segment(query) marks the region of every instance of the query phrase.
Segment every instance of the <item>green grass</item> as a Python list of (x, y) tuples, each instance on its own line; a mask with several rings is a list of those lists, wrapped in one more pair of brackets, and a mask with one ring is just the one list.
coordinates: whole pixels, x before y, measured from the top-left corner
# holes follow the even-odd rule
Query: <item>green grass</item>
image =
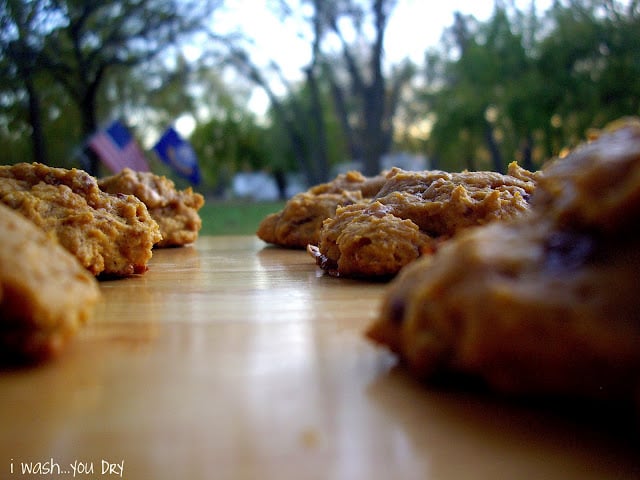
[(200, 209), (199, 213), (202, 219), (202, 228), (199, 235), (250, 235), (255, 234), (259, 224), (266, 215), (281, 210), (285, 203), (284, 201), (264, 202), (232, 201), (221, 201), (207, 200), (204, 206)]

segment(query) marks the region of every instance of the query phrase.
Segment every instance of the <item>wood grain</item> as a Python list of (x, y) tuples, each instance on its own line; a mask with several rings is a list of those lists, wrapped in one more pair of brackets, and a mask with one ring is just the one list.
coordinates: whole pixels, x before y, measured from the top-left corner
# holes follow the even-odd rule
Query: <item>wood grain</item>
[[(204, 237), (191, 247), (155, 251), (148, 273), (134, 278), (100, 282), (104, 297), (92, 321), (60, 359), (41, 367), (0, 373), (0, 478), (31, 478), (19, 472), (23, 462), (52, 462), (60, 467), (48, 478), (73, 479), (73, 462), (93, 465), (93, 475), (76, 474), (76, 478), (178, 479), (462, 479), (467, 478), (570, 479), (639, 478), (640, 464), (634, 439), (551, 409), (507, 402), (484, 394), (426, 387), (409, 377), (390, 354), (365, 341), (361, 333), (375, 316), (385, 285), (323, 276), (305, 252), (273, 248), (252, 237)], [(122, 476), (101, 474), (104, 463), (122, 464)]]

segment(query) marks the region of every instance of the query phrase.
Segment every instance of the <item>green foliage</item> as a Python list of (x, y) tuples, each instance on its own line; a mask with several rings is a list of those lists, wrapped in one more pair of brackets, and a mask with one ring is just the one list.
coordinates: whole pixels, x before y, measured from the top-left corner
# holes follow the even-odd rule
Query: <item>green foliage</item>
[(222, 118), (215, 117), (205, 123), (199, 124), (191, 136), (190, 140), (199, 159), (206, 183), (215, 187), (221, 191), (228, 187), (232, 177), (236, 172), (244, 170), (256, 170), (265, 169), (274, 163), (269, 161), (269, 155), (266, 148), (267, 140), (267, 130), (257, 124), (253, 114), (236, 109), (227, 112)]
[[(67, 162), (73, 153), (100, 124), (113, 118), (114, 109), (129, 118), (154, 103), (149, 101), (151, 92), (167, 91), (183, 73), (189, 71), (179, 57), (171, 64), (176, 55), (178, 39), (187, 38), (209, 26), (205, 23), (220, 0), (105, 0), (98, 2), (90, 0), (68, 0), (53, 2), (45, 0), (8, 0), (0, 5), (0, 92), (15, 110), (6, 112), (0, 119), (8, 133), (0, 142), (10, 142), (16, 131), (23, 130), (33, 142), (31, 158), (50, 163)], [(75, 125), (66, 135), (56, 136), (57, 128), (66, 125)], [(136, 82), (136, 69), (144, 70), (144, 82)], [(55, 142), (64, 152), (48, 151)], [(175, 106), (166, 101), (165, 110), (175, 110)], [(56, 122), (63, 117), (66, 121), (73, 119), (74, 123)], [(165, 95), (165, 101), (177, 97)], [(68, 148), (67, 141), (76, 147)]]
[(443, 169), (503, 168), (506, 163), (516, 159), (529, 168), (538, 167), (546, 160), (582, 140), (588, 128), (599, 127), (620, 116), (640, 114), (640, 36), (640, 14), (633, 6), (627, 10), (615, 1), (574, 1), (556, 2), (546, 15), (539, 17), (533, 8), (525, 13), (497, 2), (492, 17), (484, 23), (460, 15), (445, 35), (440, 50), (429, 52), (426, 72), (427, 86), (423, 98), (435, 120), (427, 146), (428, 152)]
[[(585, 131), (623, 115), (640, 115), (640, 14), (637, 1), (622, 4), (614, 0), (558, 0), (542, 15), (533, 7), (521, 12), (510, 2), (496, 0), (493, 14), (485, 23), (461, 14), (444, 33), (440, 46), (427, 51), (419, 93), (407, 97), (416, 66), (399, 64), (384, 73), (383, 83), (376, 84), (376, 102), (367, 103), (377, 73), (372, 35), (359, 37), (359, 43), (350, 44), (331, 19), (341, 18), (340, 26), (353, 21), (360, 35), (377, 29), (365, 28), (373, 10), (363, 18), (364, 2), (309, 2), (320, 15), (313, 59), (302, 82), (290, 86), (284, 96), (273, 96), (268, 119), (259, 119), (245, 109), (250, 88), (237, 77), (230, 82), (206, 41), (208, 55), (195, 62), (182, 56), (174, 35), (191, 32), (205, 17), (193, 15), (199, 2), (167, 0), (87, 1), (8, 0), (0, 4), (0, 143), (2, 164), (35, 159), (37, 132), (42, 134), (49, 164), (78, 167), (79, 152), (96, 120), (101, 124), (115, 117), (125, 118), (145, 146), (167, 126), (183, 115), (191, 115), (198, 123), (190, 139), (200, 160), (207, 187), (227, 188), (233, 174), (243, 170), (289, 171), (309, 167), (311, 179), (326, 174), (330, 165), (349, 159), (365, 158), (365, 147), (386, 136), (397, 124), (404, 127), (395, 138), (397, 148), (426, 152), (437, 167), (448, 169), (502, 169), (513, 159), (532, 169), (585, 137)], [(278, 74), (245, 65), (245, 77), (258, 84), (265, 84)], [(366, 129), (365, 103), (380, 123), (376, 136)], [(390, 14), (394, 2), (381, 2), (385, 12)], [(337, 41), (338, 48), (326, 49), (329, 37)], [(205, 10), (218, 2), (207, 0)]]
[[(325, 78), (320, 76), (321, 86), (319, 96), (323, 127), (325, 131), (325, 140), (322, 146), (317, 144), (316, 122), (309, 118), (312, 114), (313, 110), (311, 106), (311, 93), (307, 85), (303, 83), (293, 88), (282, 101), (282, 105), (287, 111), (299, 110), (296, 126), (300, 132), (303, 143), (302, 147), (305, 155), (312, 156), (314, 149), (323, 148), (330, 167), (349, 158), (344, 137), (344, 132), (335, 112), (333, 100)], [(288, 140), (287, 139), (286, 126), (272, 108), (269, 113), (271, 121), (268, 127), (267, 144), (271, 153), (270, 162), (274, 169), (278, 168), (287, 171), (300, 169)]]
[[(42, 125), (47, 153), (46, 160), (49, 165), (67, 168), (80, 167), (80, 148), (83, 142), (78, 111), (62, 89), (41, 76), (36, 80), (40, 93), (40, 103), (42, 114)], [(23, 101), (9, 104), (7, 109), (0, 113), (0, 148), (3, 153), (0, 159), (0, 164), (12, 164), (20, 162), (34, 162), (34, 157), (32, 139), (33, 129), (28, 117), (26, 107)]]

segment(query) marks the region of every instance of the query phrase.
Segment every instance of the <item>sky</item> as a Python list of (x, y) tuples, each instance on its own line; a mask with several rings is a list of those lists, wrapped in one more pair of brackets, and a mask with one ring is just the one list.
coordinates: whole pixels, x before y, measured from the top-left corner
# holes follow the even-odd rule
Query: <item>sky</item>
[[(390, 18), (385, 37), (385, 61), (392, 64), (408, 57), (419, 64), (423, 61), (425, 51), (438, 43), (445, 28), (452, 26), (455, 11), (472, 15), (481, 21), (490, 18), (494, 4), (494, 0), (398, 0)], [(214, 19), (217, 28), (223, 24), (228, 31), (242, 31), (256, 41), (251, 55), (255, 63), (266, 66), (271, 60), (279, 65), (288, 79), (294, 81), (301, 78), (301, 69), (308, 64), (310, 57), (309, 42), (298, 37), (303, 30), (300, 23), (293, 21), (283, 24), (269, 10), (266, 1), (248, 0), (226, 0), (224, 10), (217, 13)], [(260, 115), (268, 109), (269, 103), (266, 94), (260, 89), (255, 89), (248, 107)], [(540, 13), (547, 9), (553, 0), (535, 0), (536, 7)], [(529, 8), (532, 0), (516, 0), (515, 4), (522, 9)], [(188, 130), (188, 124), (182, 128), (178, 125), (179, 130)]]

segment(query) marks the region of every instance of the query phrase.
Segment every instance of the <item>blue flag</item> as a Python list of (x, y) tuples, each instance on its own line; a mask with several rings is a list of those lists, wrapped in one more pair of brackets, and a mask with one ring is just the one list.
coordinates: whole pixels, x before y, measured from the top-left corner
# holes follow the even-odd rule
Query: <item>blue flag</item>
[(153, 149), (161, 160), (168, 165), (179, 175), (189, 180), (192, 184), (197, 185), (201, 183), (201, 175), (196, 155), (191, 145), (178, 134), (173, 127), (169, 127), (155, 145)]

